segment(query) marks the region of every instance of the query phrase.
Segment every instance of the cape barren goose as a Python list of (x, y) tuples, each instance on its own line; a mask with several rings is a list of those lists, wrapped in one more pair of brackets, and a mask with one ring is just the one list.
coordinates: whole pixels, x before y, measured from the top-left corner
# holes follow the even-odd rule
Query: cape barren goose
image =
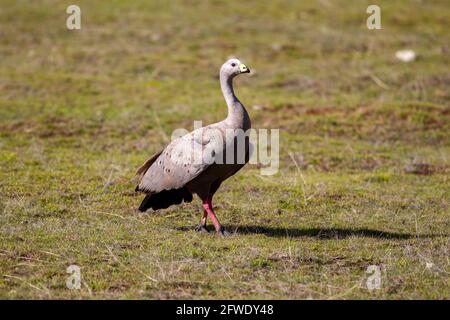
[(245, 133), (251, 128), (250, 118), (245, 108), (235, 95), (233, 89), (233, 80), (237, 75), (251, 71), (237, 59), (230, 59), (221, 66), (220, 73), (220, 84), (228, 109), (228, 117), (222, 121), (195, 130), (171, 142), (165, 149), (151, 157), (136, 173), (141, 177), (135, 191), (141, 191), (147, 194), (138, 209), (143, 212), (150, 208), (154, 210), (163, 209), (175, 204), (192, 201), (192, 195), (196, 194), (201, 198), (204, 211), (203, 216), (196, 230), (201, 231), (207, 231), (206, 227), (207, 217), (211, 219), (217, 233), (223, 235), (228, 234), (219, 222), (213, 210), (212, 199), (222, 182), (240, 170), (249, 161), (249, 142), (248, 137)]

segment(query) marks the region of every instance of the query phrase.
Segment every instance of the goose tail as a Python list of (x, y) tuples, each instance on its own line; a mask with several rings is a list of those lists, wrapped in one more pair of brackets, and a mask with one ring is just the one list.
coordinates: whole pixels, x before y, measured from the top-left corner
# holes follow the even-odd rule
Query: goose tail
[(183, 202), (192, 202), (193, 197), (189, 190), (185, 187), (179, 189), (165, 190), (158, 193), (148, 194), (145, 197), (139, 207), (139, 211), (144, 212), (151, 208), (154, 210), (165, 209), (172, 205), (180, 204)]

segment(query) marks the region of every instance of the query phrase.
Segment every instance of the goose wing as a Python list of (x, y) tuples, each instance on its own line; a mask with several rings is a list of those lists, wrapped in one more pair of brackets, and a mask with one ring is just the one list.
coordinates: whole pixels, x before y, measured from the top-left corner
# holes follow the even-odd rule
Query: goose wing
[(184, 136), (172, 141), (163, 151), (153, 156), (139, 169), (137, 173), (141, 178), (136, 190), (151, 193), (157, 193), (166, 190), (178, 189), (182, 187), (206, 170), (214, 161), (214, 157), (217, 151), (221, 150), (223, 143), (223, 137), (219, 129), (212, 132), (211, 128), (204, 127), (196, 130)]

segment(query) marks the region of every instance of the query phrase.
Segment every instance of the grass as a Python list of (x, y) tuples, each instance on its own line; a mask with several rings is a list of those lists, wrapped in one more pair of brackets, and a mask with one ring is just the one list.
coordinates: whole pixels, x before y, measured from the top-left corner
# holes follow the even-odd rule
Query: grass
[[(391, 299), (449, 299), (449, 207), (450, 105), (449, 6), (447, 0), (429, 2), (379, 1), (382, 12), (382, 30), (368, 30), (365, 25), (367, 1), (355, 1), (351, 6), (345, 1), (160, 1), (78, 1), (82, 11), (82, 31), (67, 31), (64, 1), (21, 2), (1, 0), (0, 28), (0, 298), (134, 298)], [(280, 172), (273, 176), (260, 176), (258, 166), (248, 166), (224, 184), (215, 199), (218, 217), (236, 235), (224, 239), (190, 230), (201, 218), (200, 201), (144, 215), (136, 210), (143, 195), (134, 194), (134, 171), (147, 157), (164, 147), (174, 128), (192, 129), (194, 119), (209, 123), (223, 119), (227, 112), (218, 87), (218, 68), (229, 55), (238, 55), (255, 73), (237, 79), (236, 92), (249, 110), (255, 128), (280, 128)], [(80, 290), (66, 289), (67, 267), (72, 264), (80, 265), (83, 283)], [(381, 266), (381, 289), (369, 291), (366, 286), (368, 266)], [(419, 55), (413, 63), (403, 63), (395, 59), (395, 50), (411, 48)]]

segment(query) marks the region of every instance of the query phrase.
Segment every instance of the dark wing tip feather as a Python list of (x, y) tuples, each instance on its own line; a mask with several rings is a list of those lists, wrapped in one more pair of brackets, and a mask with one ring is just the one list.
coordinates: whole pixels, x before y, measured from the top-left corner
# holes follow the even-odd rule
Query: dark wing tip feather
[(184, 187), (178, 189), (168, 190), (164, 190), (158, 193), (150, 194), (146, 195), (139, 207), (139, 211), (144, 212), (150, 208), (154, 210), (163, 209), (167, 208), (172, 205), (179, 204), (183, 202), (191, 202), (193, 198), (192, 194), (188, 190)]

